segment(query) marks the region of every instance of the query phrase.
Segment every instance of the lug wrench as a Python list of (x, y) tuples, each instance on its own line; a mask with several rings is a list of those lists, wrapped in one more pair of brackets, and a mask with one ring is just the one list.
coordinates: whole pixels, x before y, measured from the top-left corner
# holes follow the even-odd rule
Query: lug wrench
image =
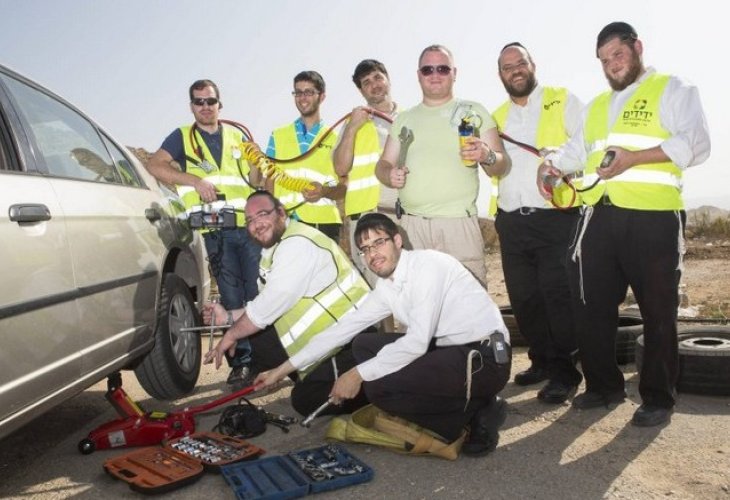
[(329, 398), (328, 400), (315, 410), (311, 413), (303, 420), (299, 424), (306, 428), (309, 428), (313, 420), (327, 408), (334, 403), (332, 398)]

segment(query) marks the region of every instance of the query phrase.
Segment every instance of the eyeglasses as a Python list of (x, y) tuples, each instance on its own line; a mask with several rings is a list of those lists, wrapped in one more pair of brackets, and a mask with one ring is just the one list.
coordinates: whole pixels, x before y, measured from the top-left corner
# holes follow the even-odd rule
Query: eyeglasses
[(390, 237), (386, 237), (384, 238), (379, 238), (373, 241), (372, 245), (367, 245), (359, 248), (358, 254), (362, 257), (366, 256), (374, 250), (379, 250), (387, 241), (391, 241), (394, 239)]
[(436, 72), (440, 75), (447, 75), (451, 73), (452, 68), (447, 65), (439, 65), (435, 66), (431, 65), (425, 65), (419, 68), (419, 72), (424, 76), (429, 76)]
[(296, 90), (292, 92), (292, 94), (295, 98), (299, 98), (303, 96), (312, 97), (320, 94), (320, 92), (313, 89), (307, 89), (305, 90)]
[(214, 97), (209, 97), (205, 98), (193, 98), (191, 102), (195, 105), (198, 106), (203, 106), (205, 103), (209, 106), (213, 106), (219, 103), (218, 99)]
[(247, 224), (253, 224), (272, 214), (272, 213), (276, 211), (275, 207), (268, 210), (264, 210), (260, 211), (254, 215), (247, 216)]

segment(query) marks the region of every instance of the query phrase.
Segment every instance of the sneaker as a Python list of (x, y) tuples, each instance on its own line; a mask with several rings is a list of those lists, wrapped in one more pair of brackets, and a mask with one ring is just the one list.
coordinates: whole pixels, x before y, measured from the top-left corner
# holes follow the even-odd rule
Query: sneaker
[(255, 374), (251, 370), (249, 365), (240, 365), (242, 366), (233, 367), (227, 379), (226, 383), (235, 388), (242, 388), (251, 385), (255, 378)]
[(614, 406), (622, 402), (626, 397), (625, 391), (621, 391), (607, 394), (600, 393), (588, 390), (575, 397), (572, 402), (572, 406), (577, 409), (590, 409), (604, 407), (609, 409)]
[(670, 421), (673, 408), (667, 408), (654, 406), (654, 405), (643, 404), (635, 411), (631, 422), (634, 426), (645, 427), (651, 427), (667, 423)]
[(516, 374), (514, 378), (514, 383), (521, 386), (533, 385), (548, 379), (548, 373), (546, 369), (532, 365), (528, 369)]
[(507, 404), (502, 398), (495, 396), (493, 402), (477, 411), (471, 421), (469, 435), (462, 447), (462, 451), (465, 455), (472, 456), (483, 456), (495, 450), (499, 440), (499, 428), (505, 423)]
[(566, 401), (576, 393), (577, 385), (568, 384), (555, 380), (550, 380), (547, 385), (540, 390), (537, 395), (538, 400), (545, 403), (552, 404), (560, 404)]

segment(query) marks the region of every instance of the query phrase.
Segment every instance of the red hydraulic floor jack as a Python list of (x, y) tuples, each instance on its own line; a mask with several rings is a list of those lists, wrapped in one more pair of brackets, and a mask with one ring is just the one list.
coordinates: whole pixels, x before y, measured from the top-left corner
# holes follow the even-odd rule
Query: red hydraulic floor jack
[(79, 442), (78, 449), (83, 454), (90, 454), (99, 449), (136, 446), (151, 446), (167, 440), (188, 435), (195, 431), (195, 415), (206, 411), (254, 391), (254, 386), (250, 386), (205, 404), (185, 409), (179, 412), (146, 412), (126, 394), (122, 387), (121, 374), (117, 372), (108, 377), (108, 389), (105, 396), (121, 417), (104, 424), (91, 431), (88, 436)]

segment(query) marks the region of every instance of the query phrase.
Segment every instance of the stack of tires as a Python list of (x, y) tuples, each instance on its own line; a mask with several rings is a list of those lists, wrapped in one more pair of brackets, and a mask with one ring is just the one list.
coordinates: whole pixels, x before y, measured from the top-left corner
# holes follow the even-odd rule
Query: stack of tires
[[(679, 368), (679, 376), (677, 386), (677, 391), (681, 392), (708, 395), (730, 396), (730, 326), (703, 326), (701, 327), (680, 327), (678, 332)], [(644, 340), (643, 335), (636, 340), (636, 355), (637, 371), (641, 370), (644, 348)]]

